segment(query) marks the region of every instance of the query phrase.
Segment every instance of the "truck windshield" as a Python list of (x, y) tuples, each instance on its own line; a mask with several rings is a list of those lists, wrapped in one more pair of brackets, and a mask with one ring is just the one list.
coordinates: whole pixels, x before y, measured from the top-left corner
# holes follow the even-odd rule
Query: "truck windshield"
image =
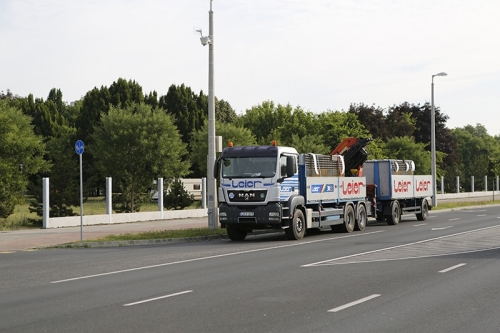
[(276, 174), (277, 164), (277, 157), (227, 157), (222, 160), (221, 166), (222, 178), (271, 178)]

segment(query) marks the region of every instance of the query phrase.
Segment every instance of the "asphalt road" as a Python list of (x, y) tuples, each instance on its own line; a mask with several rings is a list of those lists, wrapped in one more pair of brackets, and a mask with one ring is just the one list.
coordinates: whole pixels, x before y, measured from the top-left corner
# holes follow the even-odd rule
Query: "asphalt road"
[(289, 241), (281, 234), (249, 236), (245, 242), (238, 243), (227, 240), (142, 247), (71, 249), (49, 249), (30, 252), (19, 252), (0, 256), (0, 332), (496, 332), (500, 331), (500, 292), (498, 286), (500, 270), (500, 206), (447, 212), (431, 212), (428, 221), (419, 222), (412, 216), (405, 216), (399, 225), (391, 226), (372, 220), (363, 232), (342, 234), (325, 231), (314, 233), (299, 241)]

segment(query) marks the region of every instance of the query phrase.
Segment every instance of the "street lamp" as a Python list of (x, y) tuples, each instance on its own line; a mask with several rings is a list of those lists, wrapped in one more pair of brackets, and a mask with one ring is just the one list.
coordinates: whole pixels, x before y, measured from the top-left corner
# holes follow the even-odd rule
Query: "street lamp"
[(215, 127), (214, 82), (214, 48), (213, 25), (213, 21), (212, 0), (210, 0), (209, 23), (209, 36), (203, 36), (201, 29), (196, 31), (201, 33), (201, 37), (200, 40), (203, 46), (209, 45), (209, 84), (208, 107), (208, 148), (207, 171), (207, 182), (208, 204), (208, 229), (216, 229), (218, 226), (218, 217), (217, 202), (216, 181), (214, 176), (215, 150)]
[(436, 175), (436, 156), (435, 135), (435, 121), (434, 98), (434, 84), (433, 80), (435, 76), (447, 76), (447, 73), (443, 72), (432, 75), (431, 92), (431, 169), (432, 179), (433, 191), (432, 206), (435, 207), (437, 206)]

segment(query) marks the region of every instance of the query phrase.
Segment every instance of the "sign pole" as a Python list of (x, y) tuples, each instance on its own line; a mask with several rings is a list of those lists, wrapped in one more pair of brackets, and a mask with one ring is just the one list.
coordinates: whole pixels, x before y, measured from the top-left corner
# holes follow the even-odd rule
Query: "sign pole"
[(80, 237), (82, 243), (83, 241), (83, 189), (82, 162), (82, 154), (79, 154), (80, 168)]
[(80, 241), (83, 242), (83, 182), (82, 161), (82, 155), (84, 151), (84, 143), (80, 140), (78, 140), (75, 144), (75, 152), (79, 155), (80, 169)]

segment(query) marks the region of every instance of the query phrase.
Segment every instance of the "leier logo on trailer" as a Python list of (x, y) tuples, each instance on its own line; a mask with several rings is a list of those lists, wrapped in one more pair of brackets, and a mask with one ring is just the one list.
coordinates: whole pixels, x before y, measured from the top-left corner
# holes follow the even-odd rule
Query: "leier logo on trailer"
[(357, 181), (356, 183), (353, 179), (353, 181), (346, 183), (343, 180), (341, 186), (343, 195), (349, 195), (356, 194), (360, 194), (361, 190), (361, 189), (365, 184), (361, 181)]
[(423, 180), (418, 182), (416, 189), (417, 192), (424, 192), (429, 191), (430, 187), (431, 181), (425, 180)]
[(393, 184), (394, 192), (399, 193), (406, 193), (410, 190), (412, 183), (411, 181), (406, 181), (402, 180), (398, 181), (394, 180)]

